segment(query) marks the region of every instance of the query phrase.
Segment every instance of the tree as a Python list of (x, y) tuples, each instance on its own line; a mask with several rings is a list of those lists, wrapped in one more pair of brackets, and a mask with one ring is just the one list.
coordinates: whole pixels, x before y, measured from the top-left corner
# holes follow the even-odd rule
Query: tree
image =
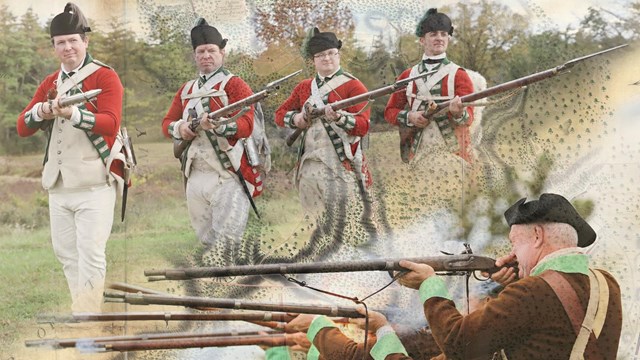
[(42, 139), (38, 136), (23, 140), (19, 140), (15, 130), (15, 122), (19, 114), (33, 95), (39, 83), (47, 73), (53, 70), (56, 66), (55, 62), (51, 62), (52, 51), (51, 43), (46, 31), (38, 22), (38, 18), (30, 7), (19, 20), (10, 12), (7, 6), (2, 6), (0, 10), (0, 50), (3, 55), (0, 59), (0, 66), (2, 76), (0, 78), (0, 116), (1, 142), (0, 151), (11, 153), (22, 153), (26, 151), (41, 150)]
[(525, 39), (528, 33), (529, 23), (526, 18), (510, 10), (507, 6), (486, 0), (482, 0), (478, 3), (471, 3), (461, 2), (451, 9), (443, 8), (442, 11), (450, 15), (455, 28), (452, 43), (448, 50), (448, 56), (462, 66), (479, 72), (485, 76), (490, 83), (500, 78), (501, 64), (510, 58), (509, 50)]
[(352, 33), (355, 27), (351, 11), (339, 0), (294, 0), (288, 1), (274, 0), (269, 4), (256, 9), (256, 14), (253, 20), (255, 24), (255, 29), (258, 39), (268, 46), (272, 44), (299, 48), (303, 41), (308, 30), (317, 26), (321, 31), (328, 31), (337, 32), (339, 38), (345, 38)]

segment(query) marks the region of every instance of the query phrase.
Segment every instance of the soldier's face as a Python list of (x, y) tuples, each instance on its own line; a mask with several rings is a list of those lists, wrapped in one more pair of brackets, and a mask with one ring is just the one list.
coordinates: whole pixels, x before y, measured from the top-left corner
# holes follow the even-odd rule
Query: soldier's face
[(197, 46), (194, 52), (196, 65), (199, 71), (204, 74), (213, 72), (222, 66), (225, 53), (225, 49), (220, 49), (217, 45), (213, 44), (205, 44)]
[(529, 275), (531, 271), (541, 258), (541, 248), (543, 232), (541, 227), (539, 225), (521, 224), (516, 224), (511, 226), (509, 237), (512, 247), (512, 253), (517, 257), (519, 272), (519, 279)]
[(88, 39), (85, 35), (84, 38), (79, 34), (72, 34), (70, 35), (59, 35), (53, 37), (53, 44), (55, 53), (63, 65), (66, 71), (71, 71), (79, 66), (85, 57), (88, 45)]
[(424, 49), (424, 53), (428, 56), (436, 56), (446, 52), (448, 46), (449, 40), (449, 34), (445, 31), (435, 31), (431, 32), (427, 32), (424, 36), (419, 38), (419, 40)]
[(340, 54), (338, 48), (333, 48), (317, 53), (313, 55), (313, 61), (317, 72), (322, 76), (328, 76), (335, 72), (339, 69), (340, 65)]

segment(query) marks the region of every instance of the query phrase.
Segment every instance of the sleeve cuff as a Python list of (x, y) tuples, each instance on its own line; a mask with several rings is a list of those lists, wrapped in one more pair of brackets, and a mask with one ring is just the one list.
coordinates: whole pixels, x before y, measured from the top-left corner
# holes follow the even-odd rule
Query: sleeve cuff
[(293, 120), (294, 116), (299, 112), (294, 111), (290, 111), (286, 113), (283, 120), (284, 122), (284, 126), (289, 128), (296, 129), (297, 129), (296, 125), (295, 125)]
[(388, 355), (393, 354), (404, 354), (405, 356), (409, 356), (405, 349), (400, 340), (395, 332), (391, 332), (380, 338), (378, 338), (375, 344), (372, 348), (370, 353), (374, 360), (384, 360)]
[(385, 336), (386, 334), (395, 332), (393, 328), (389, 325), (385, 325), (385, 326), (379, 328), (376, 332), (376, 338), (381, 338)]
[(233, 123), (221, 125), (213, 129), (213, 131), (216, 135), (226, 137), (231, 137), (235, 135), (236, 135), (238, 127), (236, 122)]
[(309, 350), (308, 349), (306, 360), (318, 360), (320, 357), (320, 353), (318, 349), (312, 344)]
[[(74, 106), (73, 110), (72, 115), (70, 118), (70, 119), (75, 127), (76, 126), (79, 125), (82, 119), (82, 117), (78, 108)], [(94, 118), (95, 119), (95, 115), (91, 113), (91, 114)], [(95, 125), (95, 120), (94, 122)]]
[(174, 139), (178, 140), (182, 140), (181, 136), (179, 132), (179, 128), (181, 124), (186, 122), (187, 121), (180, 119), (182, 120), (175, 121), (170, 123), (168, 127), (168, 132)]
[(335, 323), (326, 316), (317, 316), (312, 322), (307, 332), (307, 337), (312, 344), (314, 339), (318, 332), (324, 328), (329, 327), (336, 327)]
[(453, 121), (458, 125), (464, 125), (468, 122), (469, 118), (469, 115), (466, 108), (465, 108), (461, 117), (457, 118), (453, 118)]
[(43, 118), (39, 117), (38, 112), (40, 108), (42, 105), (42, 103), (36, 103), (32, 108), (30, 111), (25, 112), (25, 125), (29, 128), (38, 128), (43, 120)]
[(284, 346), (277, 346), (279, 347), (274, 347), (270, 348), (265, 351), (265, 360), (291, 360), (289, 353), (288, 347)]
[(355, 118), (353, 115), (348, 115), (342, 114), (342, 116), (336, 121), (336, 125), (337, 125), (346, 131), (350, 131), (354, 128), (356, 123)]
[(449, 293), (446, 287), (444, 281), (440, 277), (436, 276), (432, 276), (423, 281), (419, 289), (420, 299), (422, 303), (429, 299), (433, 297), (439, 297), (447, 299), (452, 301), (452, 298)]
[(398, 123), (408, 127), (413, 127), (414, 125), (408, 122), (408, 115), (409, 111), (405, 110), (403, 110), (399, 112), (397, 116), (397, 121)]
[[(74, 107), (73, 113), (71, 117), (74, 127), (84, 130), (92, 130), (95, 125), (95, 114), (89, 111), (84, 109), (80, 110), (76, 107)], [(75, 116), (77, 120), (73, 120)]]

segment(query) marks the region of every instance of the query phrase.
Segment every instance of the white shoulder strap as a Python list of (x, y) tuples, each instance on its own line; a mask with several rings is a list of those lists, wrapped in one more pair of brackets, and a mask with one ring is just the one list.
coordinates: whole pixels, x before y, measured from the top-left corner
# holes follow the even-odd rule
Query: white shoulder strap
[[(584, 320), (581, 326), (570, 356), (569, 360), (584, 360), (584, 355), (589, 339), (591, 333), (594, 332), (594, 335), (599, 335), (602, 329), (604, 323), (604, 319), (600, 320), (596, 323), (596, 319), (602, 317), (606, 317), (606, 313), (608, 306), (608, 300), (609, 294), (608, 285), (602, 273), (589, 269), (590, 291), (590, 295)], [(596, 332), (595, 325), (599, 327)], [(605, 315), (598, 315), (603, 313)]]
[(58, 94), (65, 94), (75, 86), (80, 83), (85, 79), (95, 72), (101, 68), (101, 66), (93, 62), (91, 62), (83, 67), (66, 81), (60, 84), (57, 89)]

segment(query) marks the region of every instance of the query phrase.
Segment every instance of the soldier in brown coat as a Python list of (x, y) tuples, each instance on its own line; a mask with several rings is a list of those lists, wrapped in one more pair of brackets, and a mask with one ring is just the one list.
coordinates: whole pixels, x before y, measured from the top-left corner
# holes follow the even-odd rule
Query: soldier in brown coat
[[(621, 295), (619, 285), (608, 272), (589, 269), (589, 257), (581, 250), (595, 242), (596, 234), (565, 197), (555, 194), (543, 194), (540, 199), (528, 202), (522, 198), (505, 212), (505, 217), (511, 228), (509, 236), (512, 247), (510, 254), (497, 260), (496, 265), (501, 266), (517, 262), (519, 271), (517, 282), (513, 267), (504, 267), (494, 278), (511, 281), (498, 296), (465, 317), (456, 308), (442, 280), (429, 265), (402, 261), (400, 265), (411, 270), (399, 280), (402, 285), (419, 290), (424, 312), (434, 338), (442, 353), (437, 359), (486, 359), (497, 358), (513, 360), (526, 359), (616, 359), (622, 323)], [(307, 336), (323, 359), (354, 359), (362, 357), (362, 346), (348, 339), (325, 317), (317, 317), (311, 321), (297, 318), (289, 325), (307, 332)], [(370, 327), (376, 334), (377, 341), (369, 353), (373, 359), (411, 359), (399, 339), (382, 314), (374, 313), (370, 315)]]
[[(511, 360), (526, 359), (616, 359), (622, 322), (621, 295), (619, 285), (608, 272), (589, 269), (589, 258), (582, 250), (596, 240), (596, 233), (578, 213), (568, 200), (558, 194), (542, 194), (539, 200), (528, 201), (521, 199), (504, 213), (510, 228), (509, 239), (512, 245), (512, 253), (498, 260), (499, 267), (517, 260), (520, 279), (508, 285), (501, 293), (482, 308), (464, 316), (456, 309), (442, 281), (430, 266), (403, 261), (400, 265), (412, 271), (399, 280), (401, 284), (419, 290), (426, 318), (438, 345), (448, 359), (490, 358), (496, 351)], [(508, 277), (514, 271), (503, 269), (500, 275)]]

